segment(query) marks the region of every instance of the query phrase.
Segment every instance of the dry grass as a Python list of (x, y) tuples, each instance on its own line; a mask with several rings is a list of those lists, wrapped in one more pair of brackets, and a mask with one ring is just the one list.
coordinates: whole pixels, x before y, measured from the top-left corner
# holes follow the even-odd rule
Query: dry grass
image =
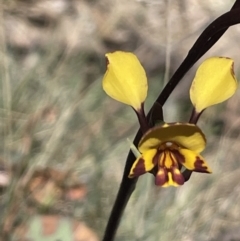
[[(122, 50), (135, 52), (141, 60), (148, 74), (150, 89), (147, 108), (151, 105), (164, 84), (186, 54), (193, 42), (209, 21), (230, 8), (231, 3), (223, 3), (215, 9), (216, 1), (196, 1), (190, 0), (178, 1), (104, 1), (56, 0), (52, 1), (2, 0), (0, 7), (0, 77), (1, 81), (0, 104), (0, 154), (1, 168), (4, 172), (0, 179), (6, 181), (1, 190), (0, 202), (1, 208), (0, 229), (2, 240), (13, 240), (13, 233), (17, 232), (17, 241), (22, 236), (30, 235), (36, 227), (34, 221), (31, 227), (31, 218), (38, 214), (65, 215), (75, 222), (86, 223), (101, 238), (118, 189), (129, 145), (125, 138), (132, 138), (138, 127), (134, 113), (128, 108), (107, 98), (101, 88), (101, 79), (105, 69), (104, 53), (109, 51)], [(238, 159), (239, 147), (239, 109), (239, 92), (228, 103), (207, 110), (199, 123), (209, 140), (208, 148), (204, 154), (214, 171), (213, 175), (194, 174), (190, 181), (181, 188), (160, 189), (153, 186), (152, 175), (141, 177), (125, 213), (115, 241), (131, 240), (146, 241), (164, 240), (201, 241), (229, 241), (237, 235), (237, 228), (240, 224), (238, 212), (240, 163)], [(193, 76), (194, 70), (185, 77), (186, 81), (176, 90), (164, 109), (167, 121), (187, 120), (190, 113), (188, 91), (188, 86)], [(234, 26), (208, 55), (224, 55), (235, 58), (236, 70), (239, 65), (238, 42), (239, 28)], [(35, 240), (43, 240), (40, 236), (36, 235)], [(86, 236), (84, 241), (90, 241), (90, 236)]]

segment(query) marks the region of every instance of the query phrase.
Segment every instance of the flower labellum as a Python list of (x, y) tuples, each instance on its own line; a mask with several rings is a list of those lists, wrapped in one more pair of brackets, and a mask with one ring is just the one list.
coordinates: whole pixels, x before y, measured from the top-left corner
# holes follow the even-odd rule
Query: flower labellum
[(237, 88), (237, 81), (234, 74), (233, 67), (233, 60), (229, 58), (223, 57), (211, 57), (204, 61), (199, 67), (197, 71), (194, 79), (191, 86), (190, 91), (190, 98), (197, 112), (199, 113), (208, 107), (222, 102), (226, 100), (232, 96), (235, 92)]
[(148, 87), (146, 74), (144, 69), (138, 59), (134, 54), (128, 52), (116, 51), (117, 52), (105, 54), (108, 61), (107, 70), (104, 76), (103, 81), (103, 89), (109, 96), (118, 101), (131, 106), (137, 111), (139, 111), (146, 98), (147, 94)]

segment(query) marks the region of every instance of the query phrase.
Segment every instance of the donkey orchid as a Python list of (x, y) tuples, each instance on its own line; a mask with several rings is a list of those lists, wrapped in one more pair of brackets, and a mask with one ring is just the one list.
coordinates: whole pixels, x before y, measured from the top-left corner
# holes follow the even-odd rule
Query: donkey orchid
[(185, 123), (175, 123), (171, 124), (165, 124), (161, 126), (160, 125), (150, 129), (142, 138), (139, 143), (138, 148), (142, 155), (134, 162), (129, 175), (130, 178), (139, 176), (147, 172), (152, 172), (155, 176), (155, 185), (166, 187), (171, 185), (174, 186), (178, 186), (184, 184), (184, 178), (181, 173), (182, 166), (188, 169), (196, 172), (211, 173), (211, 171), (203, 157), (199, 153), (206, 147), (206, 139), (200, 128), (193, 124)]
[(197, 121), (203, 110), (210, 106), (223, 102), (232, 96), (235, 92), (237, 88), (237, 82), (233, 70), (233, 60), (228, 58), (218, 57), (213, 57), (206, 60), (201, 64), (197, 71), (190, 90), (190, 98), (194, 107), (193, 113), (190, 119), (189, 123), (164, 123), (163, 120), (154, 120), (154, 127), (150, 128), (146, 117), (144, 113), (143, 104), (146, 98), (148, 88), (146, 74), (135, 54), (118, 51), (117, 52), (106, 54), (108, 61), (107, 70), (103, 79), (103, 88), (109, 96), (125, 104), (132, 106), (137, 114), (140, 124), (141, 129), (144, 134), (139, 143), (138, 148), (140, 155), (133, 164), (129, 174), (129, 178), (137, 177), (147, 172), (152, 173), (155, 177), (155, 184), (162, 187), (183, 185), (185, 181), (183, 173), (184, 168), (190, 171), (206, 173), (212, 173), (203, 157), (200, 154), (204, 149), (206, 145), (206, 139), (200, 128), (196, 125)]

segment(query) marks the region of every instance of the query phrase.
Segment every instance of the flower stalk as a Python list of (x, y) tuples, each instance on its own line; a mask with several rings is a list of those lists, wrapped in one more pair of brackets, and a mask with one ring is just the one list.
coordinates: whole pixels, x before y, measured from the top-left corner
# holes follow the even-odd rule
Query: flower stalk
[[(203, 32), (197, 40), (190, 50), (188, 54), (171, 78), (168, 83), (162, 91), (158, 97), (155, 103), (157, 103), (161, 106), (163, 106), (170, 95), (182, 78), (193, 65), (216, 43), (230, 26), (240, 23), (240, 0), (236, 0), (231, 10), (221, 16), (210, 24)], [(124, 209), (131, 195), (135, 188), (138, 178), (129, 179), (128, 176), (129, 173), (135, 160), (135, 157), (131, 151), (130, 151), (127, 158), (124, 172), (122, 180), (115, 203), (114, 204), (102, 241), (113, 241)], [(193, 111), (190, 120), (191, 123), (196, 123), (200, 115)], [(133, 143), (137, 146), (142, 136), (142, 132), (138, 131), (136, 136)], [(190, 177), (192, 172), (186, 169), (182, 174), (186, 182)], [(151, 109), (147, 117), (148, 122), (150, 122), (152, 109)], [(153, 121), (151, 119), (151, 124)]]
[(197, 124), (198, 121), (200, 117), (204, 110), (203, 110), (199, 113), (197, 112), (195, 108), (193, 108), (189, 121), (189, 123), (196, 124)]
[(140, 109), (141, 110), (137, 111), (134, 110), (138, 118), (139, 124), (140, 124), (140, 128), (142, 132), (142, 134), (143, 134), (149, 130), (149, 126), (145, 113), (144, 109), (144, 105), (142, 104)]

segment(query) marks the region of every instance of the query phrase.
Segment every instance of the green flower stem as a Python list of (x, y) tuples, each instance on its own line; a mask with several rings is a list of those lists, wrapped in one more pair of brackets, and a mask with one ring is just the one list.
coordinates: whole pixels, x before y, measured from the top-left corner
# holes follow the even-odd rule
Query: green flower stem
[(130, 145), (130, 149), (134, 155), (136, 159), (140, 157), (141, 155), (141, 154), (138, 150), (136, 146), (127, 138), (127, 142), (128, 141)]
[[(174, 89), (182, 78), (193, 65), (216, 43), (229, 27), (240, 22), (240, 0), (236, 0), (232, 8), (232, 10), (221, 16), (209, 25), (203, 32), (197, 40), (182, 63), (167, 84), (157, 99), (156, 102), (163, 106), (166, 101)], [(117, 196), (109, 219), (107, 225), (102, 241), (113, 241), (119, 224), (124, 210), (131, 195), (135, 188), (137, 182), (137, 178), (129, 179), (128, 175), (135, 159), (135, 157), (131, 151), (130, 151), (127, 158), (123, 176)], [(134, 145), (138, 146), (138, 143), (142, 136), (142, 132), (139, 130), (134, 140)]]

